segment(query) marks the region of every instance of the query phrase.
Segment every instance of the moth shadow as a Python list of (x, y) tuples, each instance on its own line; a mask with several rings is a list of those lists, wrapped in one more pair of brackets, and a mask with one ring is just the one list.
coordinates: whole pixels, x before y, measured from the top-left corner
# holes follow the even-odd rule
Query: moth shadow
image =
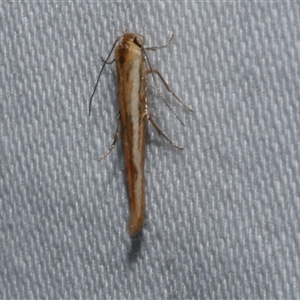
[(131, 236), (131, 248), (128, 254), (128, 258), (130, 262), (135, 262), (139, 256), (141, 252), (141, 248), (143, 240), (143, 230), (140, 231), (140, 232), (133, 236)]

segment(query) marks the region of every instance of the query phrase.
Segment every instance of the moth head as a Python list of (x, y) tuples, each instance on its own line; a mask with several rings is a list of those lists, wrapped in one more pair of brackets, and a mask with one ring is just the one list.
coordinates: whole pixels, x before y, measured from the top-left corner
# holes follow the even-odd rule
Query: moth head
[(144, 43), (145, 45), (146, 40), (144, 36), (136, 33), (124, 33), (122, 40), (125, 41), (129, 41), (135, 44), (141, 48), (143, 48)]

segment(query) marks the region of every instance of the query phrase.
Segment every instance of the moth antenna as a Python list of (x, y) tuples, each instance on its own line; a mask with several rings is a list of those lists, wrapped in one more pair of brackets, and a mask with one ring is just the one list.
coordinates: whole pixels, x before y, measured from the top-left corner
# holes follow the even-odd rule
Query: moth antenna
[(94, 89), (89, 101), (89, 115), (90, 117), (91, 110), (91, 106), (93, 97), (96, 91), (98, 83), (99, 83), (100, 78), (105, 66), (107, 63), (107, 62), (113, 51), (113, 50), (115, 47), (120, 38), (120, 37), (116, 39), (112, 47), (106, 60), (103, 64), (98, 76)]

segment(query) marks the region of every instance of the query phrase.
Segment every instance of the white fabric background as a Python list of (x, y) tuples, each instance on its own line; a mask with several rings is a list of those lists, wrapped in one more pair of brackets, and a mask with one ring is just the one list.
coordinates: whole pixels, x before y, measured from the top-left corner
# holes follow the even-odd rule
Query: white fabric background
[[(300, 124), (299, 86), (300, 74), (300, 4), (296, 2), (175, 1), (171, 2), (79, 2), (24, 1), (15, 3), (0, 2), (0, 97), (0, 148), (1, 152), (0, 203), (0, 299), (80, 299), (275, 299), (300, 299), (300, 239), (299, 230), (300, 200), (299, 176)], [(185, 149), (182, 153), (173, 148), (149, 125), (146, 170), (147, 217), (142, 239), (132, 241), (126, 232), (128, 204), (121, 143), (102, 163), (97, 160), (107, 149), (112, 140), (116, 124), (117, 105), (115, 66), (108, 66), (103, 74), (92, 107), (92, 116), (88, 118), (88, 101), (101, 65), (101, 56), (106, 57), (118, 33), (125, 29), (145, 34), (149, 46), (163, 45), (174, 32), (174, 42), (170, 47), (148, 54), (153, 66), (158, 68), (175, 92), (194, 110), (193, 115), (187, 112), (161, 87), (162, 92), (185, 124), (183, 128), (154, 91), (149, 94), (150, 108), (167, 135)]]

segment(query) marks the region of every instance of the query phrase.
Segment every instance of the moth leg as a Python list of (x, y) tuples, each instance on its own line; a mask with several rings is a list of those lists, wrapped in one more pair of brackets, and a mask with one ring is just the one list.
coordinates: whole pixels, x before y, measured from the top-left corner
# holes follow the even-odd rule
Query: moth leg
[[(148, 85), (152, 88), (157, 90), (156, 91), (159, 93), (159, 97), (163, 100), (166, 105), (179, 121), (184, 127), (184, 124), (180, 118), (178, 116), (174, 110), (166, 100), (161, 93), (160, 89), (157, 87), (156, 88), (151, 85)], [(155, 82), (156, 86), (157, 86), (156, 81)]]
[(164, 48), (170, 45), (174, 36), (174, 35), (173, 33), (168, 43), (164, 45), (156, 47), (146, 47), (143, 49), (148, 50), (154, 51), (159, 49)]
[(148, 115), (148, 119), (160, 135), (161, 135), (174, 147), (180, 150), (183, 150), (183, 148), (178, 146), (171, 141), (163, 132), (161, 129), (155, 122), (149, 114)]
[(158, 75), (161, 80), (165, 86), (168, 91), (169, 92), (174, 96), (181, 105), (191, 112), (193, 112), (193, 110), (186, 105), (171, 89), (163, 77), (157, 69), (149, 69), (151, 70), (147, 70), (147, 74), (153, 73)]
[(113, 141), (111, 145), (105, 154), (99, 158), (100, 162), (102, 160), (110, 154), (110, 153), (114, 148), (119, 136), (120, 126), (120, 112), (117, 117), (118, 121), (118, 123), (116, 131), (114, 135), (114, 137)]
[(104, 59), (101, 55), (101, 61), (102, 59), (103, 63), (107, 64), (111, 64), (115, 62), (115, 59), (111, 60), (112, 61), (104, 60)]

